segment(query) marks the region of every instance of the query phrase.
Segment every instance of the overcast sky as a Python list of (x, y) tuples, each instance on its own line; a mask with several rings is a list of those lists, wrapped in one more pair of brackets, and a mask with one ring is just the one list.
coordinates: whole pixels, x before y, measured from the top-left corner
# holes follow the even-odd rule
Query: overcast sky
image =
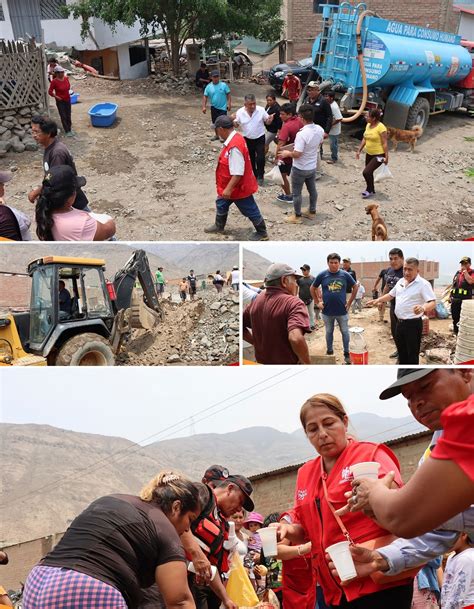
[(306, 263), (310, 265), (314, 274), (327, 268), (326, 258), (329, 253), (336, 252), (343, 257), (349, 257), (354, 262), (388, 260), (388, 251), (394, 247), (399, 247), (407, 257), (413, 257), (440, 262), (440, 275), (447, 275), (451, 277), (459, 267), (459, 260), (466, 255), (474, 259), (474, 244), (467, 242), (345, 242), (332, 241), (330, 242), (307, 242), (244, 244), (244, 268), (245, 266), (245, 249), (250, 250), (266, 258), (272, 262), (284, 262), (297, 268)]
[[(196, 433), (224, 433), (252, 426), (269, 426), (282, 431), (292, 432), (299, 428), (299, 409), (307, 398), (318, 392), (331, 392), (341, 399), (349, 413), (366, 412), (399, 419), (410, 413), (402, 396), (383, 402), (378, 399), (379, 393), (396, 379), (395, 367), (274, 367), (219, 368), (185, 367), (151, 368), (97, 368), (6, 369), (0, 370), (0, 389), (1, 421), (9, 423), (29, 423), (46, 424), (69, 430), (122, 437), (141, 443), (186, 436)], [(403, 428), (402, 433), (410, 433), (411, 429)]]

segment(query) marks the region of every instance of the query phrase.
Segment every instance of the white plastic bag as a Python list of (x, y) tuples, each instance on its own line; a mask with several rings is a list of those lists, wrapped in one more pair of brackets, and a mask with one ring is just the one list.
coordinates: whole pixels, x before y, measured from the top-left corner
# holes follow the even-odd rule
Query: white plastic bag
[(273, 182), (277, 184), (282, 185), (284, 184), (282, 176), (280, 169), (278, 165), (274, 165), (274, 166), (271, 171), (265, 174), (265, 178), (266, 178)]
[(377, 168), (374, 172), (374, 182), (379, 182), (388, 179), (392, 179), (393, 175), (388, 166), (388, 164), (383, 164)]

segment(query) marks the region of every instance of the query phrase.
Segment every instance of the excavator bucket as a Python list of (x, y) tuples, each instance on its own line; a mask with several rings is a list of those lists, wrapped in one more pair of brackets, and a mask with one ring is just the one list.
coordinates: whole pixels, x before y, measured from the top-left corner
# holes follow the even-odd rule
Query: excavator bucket
[(142, 297), (134, 290), (132, 297), (131, 310), (132, 308), (131, 323), (131, 327), (148, 330), (152, 330), (159, 324), (163, 317), (162, 312), (158, 312), (147, 306), (144, 302)]

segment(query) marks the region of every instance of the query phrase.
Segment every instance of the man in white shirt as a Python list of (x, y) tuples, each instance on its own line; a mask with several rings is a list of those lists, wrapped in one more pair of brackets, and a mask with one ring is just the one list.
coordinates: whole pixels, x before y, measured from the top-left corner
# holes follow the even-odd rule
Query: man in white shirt
[[(316, 213), (317, 193), (315, 180), (318, 152), (324, 138), (324, 131), (322, 127), (314, 123), (314, 110), (311, 105), (305, 104), (300, 107), (298, 114), (303, 122), (303, 128), (297, 133), (294, 144), (294, 150), (282, 150), (279, 154), (279, 158), (293, 158), (291, 174), (294, 211), (294, 214), (287, 218), (287, 222), (294, 224), (301, 224), (304, 218), (315, 219)], [(302, 212), (302, 190), (305, 184), (309, 194), (309, 209)]]
[(233, 268), (229, 279), (233, 290), (236, 292), (240, 291), (239, 290), (240, 282), (240, 272), (237, 266), (234, 266)]
[(264, 179), (265, 153), (265, 125), (271, 124), (275, 115), (269, 115), (262, 106), (257, 106), (255, 95), (249, 94), (244, 96), (244, 106), (237, 111), (235, 115), (235, 126), (240, 128), (247, 144), (250, 156), (253, 171), (259, 185), (263, 185)]
[(398, 320), (396, 330), (395, 341), (398, 353), (399, 363), (403, 365), (410, 364), (418, 365), (423, 323), (422, 316), (436, 307), (436, 296), (430, 283), (419, 275), (419, 261), (415, 258), (408, 258), (404, 261), (403, 276), (387, 294), (377, 299), (367, 302), (368, 306), (376, 305), (396, 299), (395, 314)]
[(362, 300), (365, 294), (365, 287), (361, 284), (359, 284), (356, 296), (352, 306), (352, 313), (355, 314), (357, 310), (358, 312), (362, 311)]
[(338, 104), (335, 100), (335, 93), (332, 91), (328, 91), (325, 96), (330, 105), (333, 116), (332, 126), (329, 132), (329, 136), (331, 155), (331, 159), (326, 161), (330, 164), (336, 163), (338, 159), (338, 142), (341, 132), (342, 113), (341, 112)]

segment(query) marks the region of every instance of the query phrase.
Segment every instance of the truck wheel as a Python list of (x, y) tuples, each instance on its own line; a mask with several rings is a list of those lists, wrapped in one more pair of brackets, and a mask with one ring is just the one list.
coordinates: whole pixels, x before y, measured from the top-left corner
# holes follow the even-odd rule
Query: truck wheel
[(115, 357), (108, 341), (100, 335), (93, 333), (85, 333), (73, 337), (66, 341), (62, 346), (59, 351), (55, 364), (59, 366), (115, 366)]
[(429, 119), (429, 115), (430, 109), (429, 103), (427, 99), (420, 96), (414, 103), (409, 110), (407, 119), (406, 124), (406, 129), (410, 130), (417, 125), (425, 129)]

